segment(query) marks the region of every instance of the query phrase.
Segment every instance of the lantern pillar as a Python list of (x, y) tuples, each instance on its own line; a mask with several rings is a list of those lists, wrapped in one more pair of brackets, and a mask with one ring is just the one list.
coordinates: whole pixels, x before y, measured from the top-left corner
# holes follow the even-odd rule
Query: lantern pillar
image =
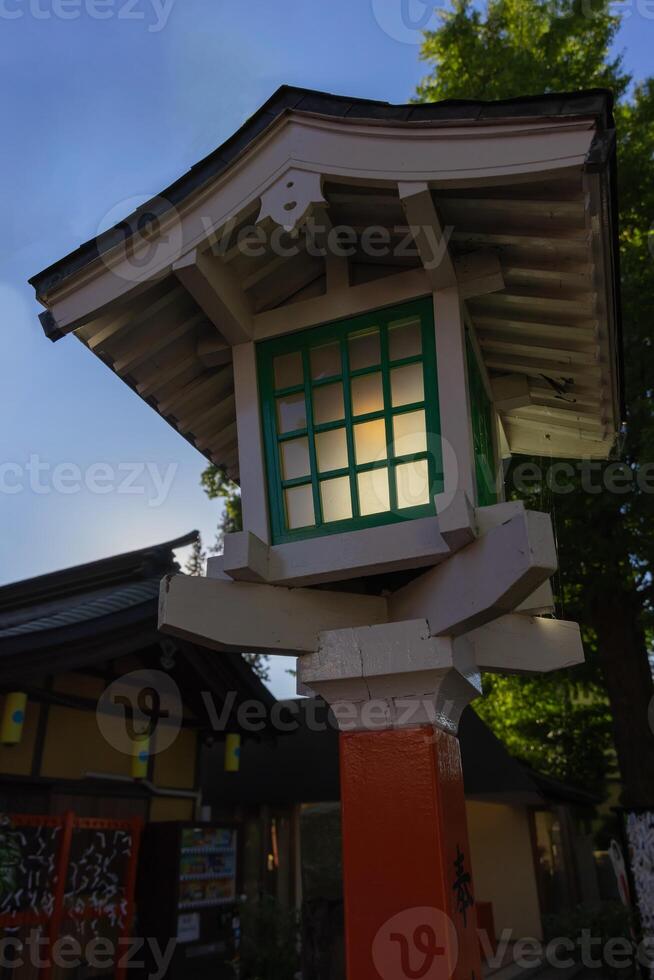
[(424, 623), (412, 622), (322, 633), (320, 651), (299, 660), (301, 691), (310, 688), (329, 702), (340, 729), (340, 752), (347, 977), (351, 980), (480, 979), (481, 973), (460, 752), (456, 730), (462, 709), (481, 689), (469, 642), (464, 638), (430, 637)]

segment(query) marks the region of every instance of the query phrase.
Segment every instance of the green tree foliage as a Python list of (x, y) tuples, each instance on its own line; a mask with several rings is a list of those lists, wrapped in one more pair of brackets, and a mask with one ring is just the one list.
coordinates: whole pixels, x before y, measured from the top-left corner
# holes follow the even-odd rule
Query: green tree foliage
[(203, 471), (201, 478), (201, 484), (210, 499), (224, 499), (224, 508), (218, 526), (216, 541), (211, 553), (218, 554), (223, 552), (224, 538), (225, 534), (242, 530), (242, 513), (240, 491), (238, 486), (228, 477), (224, 468), (212, 464)]
[(197, 576), (201, 576), (205, 574), (206, 558), (206, 554), (203, 548), (201, 538), (198, 536), (197, 540), (193, 543), (191, 552), (186, 562), (184, 570), (187, 575)]
[[(226, 534), (242, 530), (242, 512), (240, 492), (239, 487), (228, 477), (224, 468), (212, 464), (203, 471), (201, 478), (201, 484), (210, 499), (223, 499), (224, 507), (217, 528), (216, 540), (211, 550), (211, 554), (222, 554), (224, 545), (224, 538)], [(258, 653), (246, 653), (242, 655), (262, 681), (270, 680), (269, 663), (269, 657)]]
[[(652, 631), (654, 520), (654, 443), (652, 323), (654, 319), (654, 170), (654, 82), (651, 78), (629, 91), (630, 80), (619, 58), (609, 56), (620, 22), (604, 0), (489, 0), (483, 12), (466, 0), (456, 0), (436, 30), (425, 34), (422, 56), (432, 69), (417, 90), (418, 102), (455, 98), (490, 99), (603, 86), (615, 92), (618, 137), (621, 282), (625, 358), (626, 432), (619, 452), (622, 463), (591, 463), (571, 473), (553, 460), (537, 460), (546, 476), (514, 491), (531, 505), (553, 513), (561, 566), (557, 581), (559, 612), (583, 624), (588, 665), (564, 675), (540, 679), (488, 678), (488, 696), (478, 710), (516, 753), (549, 773), (598, 787), (609, 755), (609, 716), (622, 779), (624, 803), (654, 805), (654, 737), (648, 723), (648, 707), (653, 691), (649, 653)], [(518, 457), (512, 464), (513, 477), (522, 462)], [(510, 488), (520, 482), (509, 478)]]
[(490, 0), (482, 12), (468, 0), (455, 0), (450, 11), (442, 14), (442, 25), (435, 31), (426, 33), (421, 52), (422, 59), (430, 63), (433, 70), (418, 87), (417, 101), (436, 101), (449, 98), (490, 100), (555, 91), (569, 91), (593, 87), (610, 87), (618, 96), (624, 93), (630, 77), (622, 72), (621, 58), (610, 59), (609, 50), (619, 28), (620, 18), (612, 13), (604, 0)]

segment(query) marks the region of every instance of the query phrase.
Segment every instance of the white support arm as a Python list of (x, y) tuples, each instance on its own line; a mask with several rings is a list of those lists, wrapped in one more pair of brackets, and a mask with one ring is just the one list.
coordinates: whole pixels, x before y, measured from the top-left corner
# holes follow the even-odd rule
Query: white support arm
[(429, 623), (431, 635), (460, 635), (512, 611), (555, 573), (557, 562), (551, 520), (547, 514), (525, 511), (495, 527), (452, 556), (445, 562), (412, 581), (389, 598), (390, 620), (426, 619)]
[(477, 665), (480, 670), (511, 674), (542, 673), (568, 668), (584, 662), (584, 654), (579, 625), (573, 622), (527, 616), (523, 614), (506, 615), (470, 633), (466, 637), (472, 644)]

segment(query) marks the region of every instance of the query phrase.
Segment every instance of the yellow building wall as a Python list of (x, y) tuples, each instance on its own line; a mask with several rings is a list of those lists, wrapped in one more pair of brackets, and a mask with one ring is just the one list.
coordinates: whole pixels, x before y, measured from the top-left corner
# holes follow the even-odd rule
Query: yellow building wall
[(164, 751), (156, 754), (154, 758), (154, 777), (153, 781), (157, 786), (185, 789), (194, 789), (195, 783), (197, 737), (194, 731), (187, 729), (182, 729), (178, 734), (173, 744)]
[(468, 801), (466, 805), (475, 897), (479, 901), (492, 903), (496, 933), (498, 939), (505, 928), (511, 930), (511, 940), (527, 937), (542, 938), (539, 904), (528, 814), (524, 807)]
[(131, 773), (131, 758), (113, 748), (103, 737), (98, 727), (95, 712), (51, 705), (49, 713), (48, 727), (44, 747), (41, 775), (45, 777), (72, 779), (83, 779), (86, 772), (100, 772), (129, 777)]

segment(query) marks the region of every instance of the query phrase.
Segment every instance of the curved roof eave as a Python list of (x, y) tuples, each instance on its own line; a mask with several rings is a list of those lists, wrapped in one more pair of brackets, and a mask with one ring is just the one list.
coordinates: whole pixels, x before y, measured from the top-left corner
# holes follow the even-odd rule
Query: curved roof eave
[[(385, 102), (353, 98), (307, 89), (283, 85), (229, 138), (170, 185), (156, 198), (146, 202), (117, 225), (84, 244), (29, 279), (40, 299), (112, 248), (123, 243), (137, 226), (140, 216), (145, 213), (161, 216), (170, 208), (177, 206), (200, 187), (221, 174), (266, 130), (287, 112), (298, 112), (340, 119), (356, 119), (374, 123), (486, 123), (514, 119), (593, 116), (598, 122), (597, 151), (591, 165), (604, 165), (609, 147), (602, 135), (613, 128), (613, 95), (608, 89), (596, 89), (567, 93), (549, 93), (494, 101), (472, 100), (447, 100), (431, 103), (390, 104)], [(60, 335), (45, 313), (42, 320), (46, 335), (55, 341)]]

